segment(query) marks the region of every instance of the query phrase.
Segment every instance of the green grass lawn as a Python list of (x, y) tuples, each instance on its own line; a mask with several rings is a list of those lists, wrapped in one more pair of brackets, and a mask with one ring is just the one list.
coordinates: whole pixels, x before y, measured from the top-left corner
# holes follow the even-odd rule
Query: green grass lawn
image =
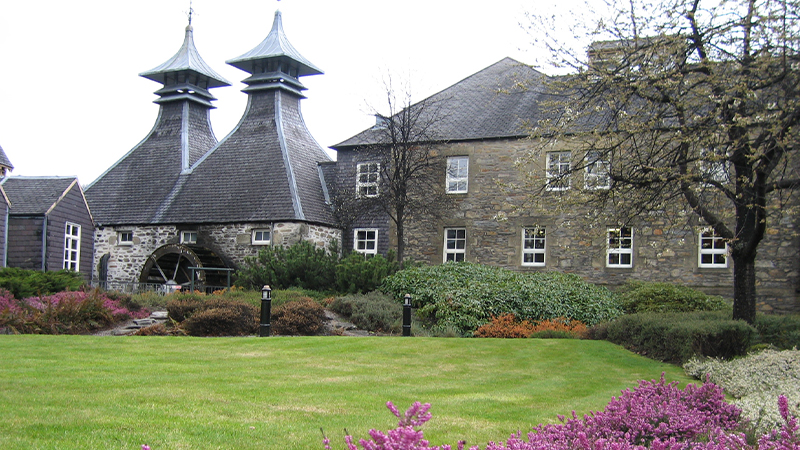
[(343, 448), (344, 427), (356, 437), (365, 437), (369, 428), (394, 428), (396, 420), (383, 405), (390, 399), (402, 412), (415, 400), (432, 403), (433, 419), (423, 428), (432, 444), (454, 443), (466, 438), (468, 445), (506, 439), (510, 433), (544, 422), (555, 422), (557, 414), (584, 413), (603, 408), (610, 398), (642, 379), (656, 379), (665, 371), (668, 380), (689, 381), (680, 368), (651, 361), (604, 341), (513, 339), (491, 339), (300, 337), (234, 338), (43, 336), (0, 336), (0, 449), (138, 449), (145, 443), (156, 449), (322, 449), (320, 427), (324, 428), (336, 448)]

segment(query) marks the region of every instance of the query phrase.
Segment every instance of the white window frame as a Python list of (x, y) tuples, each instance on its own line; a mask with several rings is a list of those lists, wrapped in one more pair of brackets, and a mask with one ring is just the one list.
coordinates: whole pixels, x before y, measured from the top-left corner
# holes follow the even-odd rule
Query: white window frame
[(571, 185), (571, 179), (570, 175), (571, 165), (571, 151), (558, 151), (554, 152), (547, 152), (546, 157), (546, 173), (547, 183), (546, 190), (551, 191), (564, 191), (569, 189)]
[(522, 230), (522, 260), (521, 264), (524, 266), (537, 266), (542, 267), (546, 265), (546, 227), (535, 226), (533, 227), (524, 227)]
[(64, 248), (63, 269), (71, 270), (76, 272), (80, 270), (80, 258), (81, 236), (81, 226), (78, 224), (70, 222), (66, 222), (65, 227), (65, 241)]
[(629, 227), (620, 227), (618, 228), (608, 228), (606, 234), (607, 253), (606, 256), (606, 266), (613, 268), (629, 268), (633, 267), (634, 241), (634, 237), (633, 228)]
[(456, 157), (447, 157), (446, 184), (446, 192), (450, 194), (459, 194), (468, 192), (469, 156), (460, 156)]
[(198, 232), (193, 230), (180, 231), (180, 240), (181, 244), (197, 244)]
[(376, 255), (378, 251), (378, 229), (374, 228), (354, 228), (354, 233), (353, 250), (364, 255)]
[[(122, 231), (118, 231), (117, 236), (117, 241), (118, 245), (127, 246), (132, 246), (133, 242), (134, 232), (130, 230), (126, 230)], [(129, 239), (122, 239), (127, 236), (125, 235), (129, 236)]]
[[(698, 234), (698, 268), (728, 268), (728, 262), (729, 248), (725, 239), (709, 227), (700, 230)], [(711, 262), (703, 262), (704, 257), (711, 257)], [(724, 262), (718, 262), (720, 257)]]
[[(251, 230), (251, 245), (270, 245), (272, 236), (272, 230), (268, 228), (260, 228)], [(264, 239), (265, 232), (269, 237), (266, 239)]]
[(358, 163), (356, 167), (356, 196), (359, 198), (373, 198), (379, 196), (380, 168), (380, 163), (374, 162), (367, 162), (363, 163)]
[(584, 187), (589, 190), (609, 189), (610, 185), (609, 166), (608, 161), (603, 159), (601, 153), (598, 151), (588, 151), (586, 154), (584, 181)]
[(466, 228), (461, 227), (444, 228), (444, 239), (443, 262), (453, 261), (456, 262), (460, 262), (465, 261), (466, 253)]

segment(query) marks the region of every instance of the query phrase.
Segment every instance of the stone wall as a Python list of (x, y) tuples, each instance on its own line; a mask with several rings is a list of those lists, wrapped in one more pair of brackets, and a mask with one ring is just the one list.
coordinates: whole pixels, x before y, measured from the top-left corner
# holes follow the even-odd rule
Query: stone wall
[[(272, 229), (271, 245), (289, 246), (301, 240), (307, 240), (319, 247), (327, 247), (334, 241), (341, 245), (341, 231), (327, 226), (297, 222), (277, 222), (275, 223), (254, 223), (199, 225), (108, 226), (95, 229), (95, 243), (93, 281), (99, 281), (100, 260), (104, 255), (108, 255), (108, 280), (120, 282), (138, 282), (143, 267), (148, 257), (157, 249), (168, 244), (179, 244), (182, 231), (197, 231), (197, 246), (208, 248), (224, 260), (229, 267), (238, 268), (248, 256), (256, 256), (265, 245), (253, 245), (252, 240), (252, 229)], [(130, 244), (119, 242), (119, 232), (133, 232), (133, 240)]]

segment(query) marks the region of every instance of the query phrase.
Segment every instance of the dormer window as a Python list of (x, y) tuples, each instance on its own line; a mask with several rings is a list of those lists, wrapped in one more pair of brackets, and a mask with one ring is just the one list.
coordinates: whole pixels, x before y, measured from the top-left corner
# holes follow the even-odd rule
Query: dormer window
[(182, 231), (181, 234), (180, 240), (182, 244), (196, 244), (197, 242), (198, 235), (197, 231)]

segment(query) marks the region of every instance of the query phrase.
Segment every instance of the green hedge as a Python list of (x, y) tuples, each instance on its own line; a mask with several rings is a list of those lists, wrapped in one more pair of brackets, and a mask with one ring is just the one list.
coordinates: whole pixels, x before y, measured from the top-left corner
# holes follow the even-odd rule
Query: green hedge
[(709, 295), (689, 287), (674, 284), (658, 282), (628, 281), (616, 291), (627, 314), (650, 312), (681, 312), (727, 310), (732, 308), (722, 297)]
[(469, 333), (498, 315), (511, 313), (523, 320), (538, 320), (564, 317), (578, 320), (588, 325), (610, 320), (622, 314), (622, 309), (615, 297), (608, 289), (585, 282), (578, 275), (552, 272), (520, 273), (501, 268), (470, 263), (446, 263), (441, 265), (416, 267), (403, 270), (385, 279), (381, 290), (399, 299), (406, 293), (411, 294), (419, 317), (438, 326), (451, 326), (463, 333)]
[(695, 356), (727, 358), (744, 355), (757, 338), (757, 330), (745, 322), (731, 320), (729, 312), (695, 312), (691, 313), (647, 313), (624, 315), (610, 322), (596, 326), (590, 331), (590, 336), (596, 339), (603, 339), (623, 346), (638, 353), (653, 359), (674, 363), (683, 363)]

